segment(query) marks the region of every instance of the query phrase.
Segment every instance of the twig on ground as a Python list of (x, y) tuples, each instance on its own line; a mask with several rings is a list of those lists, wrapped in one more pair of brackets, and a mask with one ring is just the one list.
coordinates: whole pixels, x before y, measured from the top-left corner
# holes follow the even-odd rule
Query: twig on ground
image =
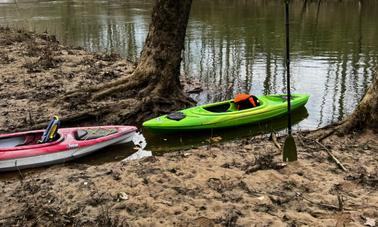
[(333, 210), (339, 210), (339, 207), (334, 205), (322, 203), (315, 202), (309, 199), (304, 196), (302, 196), (303, 199), (311, 203), (312, 204), (316, 205), (320, 207), (322, 207), (326, 209)]
[(278, 143), (277, 138), (274, 132), (272, 132), (270, 136), (270, 137), (274, 144), (278, 149), (281, 149), (281, 145)]
[(338, 193), (337, 196), (338, 201), (339, 211), (343, 211), (343, 201), (344, 201), (341, 195)]
[(334, 156), (328, 148), (321, 143), (319, 141), (315, 140), (316, 143), (321, 146), (334, 161), (342, 170), (346, 172), (348, 171), (344, 165)]

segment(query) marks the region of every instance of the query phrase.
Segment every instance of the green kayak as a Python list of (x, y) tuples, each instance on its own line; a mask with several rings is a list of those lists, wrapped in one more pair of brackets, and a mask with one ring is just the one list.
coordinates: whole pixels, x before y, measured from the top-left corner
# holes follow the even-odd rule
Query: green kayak
[[(143, 126), (150, 129), (159, 130), (170, 130), (174, 131), (185, 130), (193, 130), (219, 128), (236, 126), (264, 121), (268, 120), (287, 113), (287, 95), (269, 95), (267, 96), (258, 96), (260, 103), (260, 105), (256, 107), (243, 110), (237, 110), (236, 104), (231, 100), (198, 106), (186, 109), (173, 113), (155, 118), (147, 121), (143, 123)], [(309, 98), (309, 94), (293, 94), (291, 100), (292, 110), (298, 109), (306, 104)]]

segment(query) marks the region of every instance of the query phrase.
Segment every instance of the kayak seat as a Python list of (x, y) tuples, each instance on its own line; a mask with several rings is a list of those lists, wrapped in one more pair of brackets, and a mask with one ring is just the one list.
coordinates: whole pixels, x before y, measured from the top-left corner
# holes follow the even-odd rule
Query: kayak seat
[(99, 138), (107, 136), (118, 132), (117, 129), (114, 128), (110, 129), (104, 129), (98, 128), (100, 129), (80, 129), (76, 131), (74, 135), (76, 140), (90, 140)]
[(42, 135), (42, 133), (34, 133), (32, 134), (27, 134), (25, 137), (24, 143), (20, 145), (17, 146), (24, 146), (29, 145), (38, 144), (38, 142)]
[[(15, 147), (33, 145), (38, 144), (42, 135), (41, 131), (37, 133), (30, 133), (22, 136), (16, 137), (12, 137), (10, 141), (13, 141), (14, 143), (11, 147)], [(59, 136), (61, 135), (57, 134), (56, 135), (52, 141), (48, 141), (51, 142), (58, 140), (61, 137)], [(1, 139), (0, 141), (0, 146), (1, 144)], [(19, 142), (16, 142), (17, 141)]]
[(230, 107), (229, 108), (226, 112), (231, 112), (238, 111), (237, 106), (234, 102), (235, 101), (231, 101), (230, 103)]

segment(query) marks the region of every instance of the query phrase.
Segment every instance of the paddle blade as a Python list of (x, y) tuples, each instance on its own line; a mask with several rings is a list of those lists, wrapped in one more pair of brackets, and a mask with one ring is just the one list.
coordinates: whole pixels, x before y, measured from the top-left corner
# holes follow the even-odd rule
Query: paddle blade
[(297, 150), (296, 145), (294, 139), (292, 135), (288, 135), (288, 136), (285, 141), (283, 151), (283, 161), (286, 162), (296, 161), (297, 159)]

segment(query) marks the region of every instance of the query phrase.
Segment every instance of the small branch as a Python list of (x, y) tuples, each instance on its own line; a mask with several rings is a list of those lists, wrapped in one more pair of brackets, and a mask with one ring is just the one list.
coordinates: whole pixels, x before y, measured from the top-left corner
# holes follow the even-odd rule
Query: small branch
[(311, 203), (312, 204), (316, 205), (323, 208), (330, 210), (339, 210), (340, 207), (329, 204), (323, 203), (315, 202), (309, 199), (304, 196), (302, 196), (303, 199)]
[(344, 165), (332, 154), (330, 150), (321, 143), (319, 141), (315, 140), (316, 143), (321, 146), (334, 161), (342, 170), (346, 172), (348, 171)]
[(274, 144), (278, 149), (281, 149), (281, 145), (278, 143), (277, 138), (274, 132), (272, 132), (270, 137)]

